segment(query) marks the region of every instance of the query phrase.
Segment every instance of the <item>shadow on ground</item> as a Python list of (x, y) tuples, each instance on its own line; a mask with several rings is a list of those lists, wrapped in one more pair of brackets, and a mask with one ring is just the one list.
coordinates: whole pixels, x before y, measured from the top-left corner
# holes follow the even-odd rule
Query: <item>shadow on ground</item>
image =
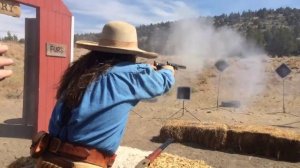
[(14, 138), (31, 139), (34, 132), (34, 127), (31, 125), (27, 125), (23, 122), (22, 118), (18, 118), (14, 119), (10, 119), (3, 122), (5, 123), (0, 123), (0, 137)]

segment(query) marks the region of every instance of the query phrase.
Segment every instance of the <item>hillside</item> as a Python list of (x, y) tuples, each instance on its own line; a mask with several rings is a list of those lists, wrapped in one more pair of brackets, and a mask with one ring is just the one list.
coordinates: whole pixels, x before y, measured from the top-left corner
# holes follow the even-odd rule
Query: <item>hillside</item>
[(256, 11), (250, 11), (241, 13), (234, 13), (227, 15), (216, 16), (214, 21), (215, 27), (228, 26), (242, 33), (248, 39), (252, 39), (256, 41), (258, 45), (265, 48), (268, 53), (272, 55), (299, 55), (300, 51), (300, 44), (299, 40), (300, 36), (300, 9), (284, 8), (279, 8), (275, 10), (269, 9), (268, 11), (266, 8)]
[(256, 29), (263, 31), (269, 30), (273, 28), (279, 28), (283, 27), (292, 30), (299, 28), (300, 24), (300, 10), (298, 9), (287, 8), (269, 9), (264, 8), (257, 11), (250, 11), (239, 13), (232, 13), (228, 15), (222, 14), (224, 15), (216, 16), (214, 17), (215, 21), (215, 25), (218, 27), (226, 25), (231, 27), (244, 33), (246, 33), (249, 28)]
[[(300, 9), (284, 8), (275, 9), (261, 9), (257, 11), (247, 11), (240, 13), (223, 14), (223, 15), (211, 17), (204, 17), (194, 18), (193, 22), (201, 24), (212, 24), (215, 29), (230, 28), (238, 32), (249, 41), (254, 41), (257, 46), (265, 50), (269, 55), (273, 56), (296, 55), (300, 55)], [(144, 49), (157, 52), (163, 54), (173, 54), (174, 52), (171, 48), (167, 46), (173, 26), (183, 21), (177, 21), (173, 22), (168, 22), (156, 24), (144, 25), (137, 26), (140, 47)], [(85, 34), (78, 34), (74, 36), (76, 40), (82, 39), (91, 40), (96, 40), (98, 34), (89, 33)], [(203, 20), (207, 20), (204, 23)]]
[[(239, 108), (232, 108), (224, 107), (216, 108), (218, 78), (220, 74), (214, 66), (214, 62), (207, 61), (201, 72), (195, 72), (189, 67), (185, 70), (176, 71), (176, 86), (166, 95), (153, 100), (140, 102), (133, 110), (129, 118), (126, 133), (121, 145), (140, 149), (148, 151), (152, 151), (160, 145), (152, 141), (153, 137), (159, 134), (159, 130), (168, 119), (196, 120), (193, 115), (202, 121), (231, 124), (244, 124), (268, 126), (274, 126), (287, 130), (292, 130), (299, 133), (300, 124), (299, 120), (300, 116), (300, 93), (299, 89), (300, 79), (300, 57), (264, 58), (257, 61), (249, 59), (244, 59), (236, 57), (232, 57), (227, 60), (230, 66), (223, 72), (220, 85), (220, 92), (219, 103), (234, 100), (240, 101), (241, 105)], [(7, 127), (7, 121), (20, 121), (22, 114), (23, 99), (27, 99), (23, 95), (24, 45), (19, 43), (6, 42), (10, 49), (6, 56), (15, 60), (16, 64), (10, 68), (15, 72), (12, 77), (8, 78), (0, 83), (0, 105), (2, 130), (1, 145), (0, 150), (5, 151), (0, 157), (0, 167), (3, 167), (17, 158), (29, 155), (28, 150), (32, 140), (25, 139), (5, 137), (5, 130), (14, 131), (13, 126)], [(286, 167), (290, 168), (299, 167), (299, 163), (292, 163), (281, 161), (276, 161), (266, 158), (249, 155), (236, 154), (205, 149), (178, 143), (174, 143), (168, 147), (167, 152), (176, 155), (195, 160), (203, 160), (213, 167), (223, 167), (228, 164), (231, 168), (248, 167), (275, 167)], [(274, 71), (281, 63), (285, 63), (292, 69), (292, 73), (285, 79), (285, 102), (286, 114), (282, 110), (282, 80)], [(191, 99), (184, 102), (186, 110), (183, 114), (182, 109), (183, 101), (176, 99), (176, 88), (180, 86), (187, 86), (191, 87)], [(88, 51), (80, 49), (75, 49), (75, 53), (76, 58)], [(167, 59), (173, 62), (176, 57), (161, 57), (156, 61), (163, 62)], [(257, 68), (258, 63), (262, 68)], [(177, 113), (177, 116), (169, 117)], [(138, 62), (144, 62), (144, 60)]]

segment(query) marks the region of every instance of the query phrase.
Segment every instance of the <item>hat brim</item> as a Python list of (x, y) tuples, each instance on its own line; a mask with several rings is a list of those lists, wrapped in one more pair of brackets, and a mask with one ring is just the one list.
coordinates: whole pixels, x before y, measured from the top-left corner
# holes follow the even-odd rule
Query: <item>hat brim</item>
[(92, 41), (80, 40), (81, 41), (77, 41), (76, 44), (78, 48), (82, 48), (95, 51), (99, 51), (112, 53), (125, 54), (130, 54), (145, 58), (152, 59), (154, 59), (158, 57), (159, 56), (158, 54), (153, 52), (149, 52), (142, 50), (138, 48), (129, 48), (115, 47), (99, 45), (98, 43)]

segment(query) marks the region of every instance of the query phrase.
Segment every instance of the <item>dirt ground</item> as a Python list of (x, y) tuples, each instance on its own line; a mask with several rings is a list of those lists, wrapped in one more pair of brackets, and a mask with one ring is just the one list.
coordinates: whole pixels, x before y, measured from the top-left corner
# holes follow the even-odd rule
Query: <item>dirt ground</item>
[[(170, 119), (179, 118), (183, 120), (190, 120), (211, 121), (232, 124), (243, 124), (266, 125), (278, 127), (283, 129), (295, 131), (300, 133), (300, 58), (293, 57), (291, 58), (270, 58), (263, 61), (266, 69), (267, 78), (264, 83), (257, 83), (257, 85), (264, 85), (263, 90), (254, 95), (251, 95), (251, 101), (243, 97), (243, 89), (237, 95), (235, 88), (232, 87), (232, 77), (229, 70), (224, 72), (220, 89), (219, 101), (232, 100), (237, 100), (241, 101), (241, 107), (237, 108), (228, 108), (222, 107), (216, 108), (218, 73), (213, 66), (208, 66), (200, 74), (187, 70), (181, 70), (176, 72), (177, 84), (170, 93), (150, 101), (144, 101), (138, 104), (133, 110), (130, 116), (124, 138), (121, 145), (137, 148), (142, 150), (151, 151), (161, 145), (152, 139), (159, 135), (159, 131), (166, 120)], [(23, 52), (23, 45), (8, 44), (18, 48), (8, 53), (18, 64), (14, 66), (15, 76), (0, 83), (0, 167), (5, 167), (13, 161), (22, 156), (29, 156), (29, 147), (31, 142), (28, 137), (30, 126), (24, 127), (22, 124), (22, 109), (23, 103), (22, 86), (23, 77), (22, 70), (23, 66), (21, 53)], [(173, 143), (165, 151), (169, 153), (195, 160), (203, 160), (213, 167), (222, 168), (238, 168), (242, 167), (253, 168), (261, 167), (272, 168), (300, 168), (300, 163), (292, 163), (254, 156), (232, 153), (201, 148), (194, 144), (183, 144)], [(285, 63), (292, 67), (292, 73), (285, 81), (285, 114), (282, 108), (282, 80), (274, 73), (274, 69), (282, 63)], [(176, 99), (176, 88), (179, 86), (188, 86), (192, 88), (191, 99), (184, 101), (183, 107), (183, 100)], [(247, 68), (237, 63), (234, 65)], [(14, 53), (17, 49), (19, 53)], [(230, 63), (238, 61), (234, 60)]]

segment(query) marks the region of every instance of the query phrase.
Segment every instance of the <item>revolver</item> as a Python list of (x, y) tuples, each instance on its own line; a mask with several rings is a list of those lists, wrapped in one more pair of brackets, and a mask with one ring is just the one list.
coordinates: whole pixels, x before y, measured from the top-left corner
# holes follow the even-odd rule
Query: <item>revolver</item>
[(156, 62), (155, 60), (154, 62), (154, 66), (156, 66), (157, 70), (158, 70), (162, 69), (162, 66), (167, 65), (172, 66), (175, 70), (182, 69), (186, 69), (186, 66), (178, 64), (168, 62), (168, 60), (166, 64)]

